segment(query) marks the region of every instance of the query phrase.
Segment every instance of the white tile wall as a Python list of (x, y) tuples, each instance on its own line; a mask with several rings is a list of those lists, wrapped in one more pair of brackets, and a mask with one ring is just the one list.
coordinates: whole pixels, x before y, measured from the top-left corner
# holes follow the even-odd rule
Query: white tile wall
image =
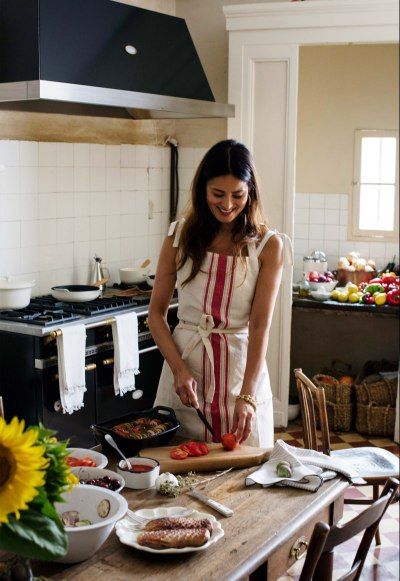
[[(36, 280), (35, 294), (47, 293), (53, 284), (85, 283), (89, 280), (93, 254), (103, 256), (104, 265), (108, 267), (113, 281), (118, 281), (118, 267), (138, 264), (149, 257), (155, 270), (162, 242), (169, 225), (169, 174), (170, 148), (139, 145), (120, 145), (53, 143), (0, 140), (0, 276), (11, 274), (32, 275)], [(179, 211), (185, 206), (194, 171), (206, 150), (201, 148), (179, 148), (180, 195)]]
[(314, 250), (322, 250), (327, 254), (328, 266), (332, 269), (336, 268), (339, 256), (345, 256), (351, 251), (358, 251), (365, 258), (375, 259), (378, 269), (386, 265), (395, 255), (399, 256), (398, 244), (393, 243), (352, 241), (348, 239), (348, 194), (310, 194), (298, 193), (295, 198), (295, 206), (294, 251), (295, 255), (294, 274), (294, 281), (299, 280), (302, 275), (303, 257), (309, 254)]

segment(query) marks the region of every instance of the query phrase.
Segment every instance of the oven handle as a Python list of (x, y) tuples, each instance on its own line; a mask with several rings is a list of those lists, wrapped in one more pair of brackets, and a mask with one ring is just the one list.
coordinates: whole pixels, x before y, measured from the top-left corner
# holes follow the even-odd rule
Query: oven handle
[[(139, 355), (147, 353), (158, 349), (157, 345), (153, 345), (153, 346), (148, 347), (140, 350), (138, 351)], [(114, 363), (114, 359), (115, 358), (112, 357), (102, 360), (102, 365), (105, 366), (111, 365)]]
[[(96, 369), (97, 365), (96, 363), (90, 363), (85, 366), (85, 371), (88, 372), (93, 371)], [(53, 380), (55, 380), (55, 381), (59, 379), (59, 375), (58, 373), (53, 376)]]

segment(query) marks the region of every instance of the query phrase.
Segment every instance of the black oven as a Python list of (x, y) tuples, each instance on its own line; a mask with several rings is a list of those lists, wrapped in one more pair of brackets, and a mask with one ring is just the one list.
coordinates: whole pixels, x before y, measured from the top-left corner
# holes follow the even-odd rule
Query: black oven
[[(106, 324), (87, 329), (86, 352), (86, 391), (84, 397), (84, 408), (72, 414), (63, 414), (59, 392), (56, 341), (51, 336), (35, 337), (0, 331), (0, 394), (3, 395), (6, 418), (10, 419), (15, 415), (26, 420), (27, 424), (34, 424), (40, 421), (47, 427), (56, 430), (59, 438), (69, 438), (71, 447), (88, 447), (96, 443), (89, 427), (93, 424), (115, 419), (131, 412), (151, 408), (154, 401), (163, 362), (163, 358), (152, 338), (147, 325), (147, 313), (138, 314), (139, 336), (139, 373), (136, 377), (136, 390), (123, 396), (115, 395), (113, 383), (113, 347), (111, 327)], [(168, 322), (172, 331), (177, 323), (177, 304), (172, 304), (168, 313)]]

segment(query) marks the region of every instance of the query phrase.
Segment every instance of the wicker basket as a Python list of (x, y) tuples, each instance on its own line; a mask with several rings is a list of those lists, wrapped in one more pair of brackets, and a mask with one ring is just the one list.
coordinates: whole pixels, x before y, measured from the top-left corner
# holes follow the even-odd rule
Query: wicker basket
[(396, 402), (397, 392), (397, 378), (393, 379), (384, 378), (379, 375), (371, 375), (355, 385), (356, 397), (358, 403), (366, 405), (366, 404), (373, 403), (379, 406), (387, 406), (394, 407)]
[[(325, 392), (326, 405), (327, 409), (328, 425), (330, 429), (336, 432), (343, 432), (350, 431), (352, 424), (354, 408), (352, 401), (353, 386), (346, 384), (341, 384), (338, 380), (331, 376), (324, 374), (318, 374), (313, 377), (313, 381), (318, 387), (322, 387)], [(319, 423), (319, 416), (316, 412), (317, 422), (317, 427)]]
[(376, 436), (393, 436), (395, 425), (396, 409), (390, 405), (384, 406), (378, 406), (372, 402), (366, 405), (357, 402), (356, 430), (361, 433)]
[(323, 387), (325, 391), (325, 396), (327, 401), (337, 404), (349, 404), (352, 402), (353, 386), (347, 384), (341, 383), (333, 377), (325, 374), (318, 374), (313, 377), (313, 382), (319, 387)]

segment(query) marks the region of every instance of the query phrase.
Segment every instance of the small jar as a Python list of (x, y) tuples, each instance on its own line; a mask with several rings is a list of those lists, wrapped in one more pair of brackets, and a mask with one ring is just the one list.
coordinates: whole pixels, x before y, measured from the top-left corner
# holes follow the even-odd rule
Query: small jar
[(309, 296), (310, 292), (310, 285), (308, 281), (306, 280), (305, 275), (303, 275), (303, 279), (299, 282), (299, 287), (298, 294), (300, 298), (306, 298)]

